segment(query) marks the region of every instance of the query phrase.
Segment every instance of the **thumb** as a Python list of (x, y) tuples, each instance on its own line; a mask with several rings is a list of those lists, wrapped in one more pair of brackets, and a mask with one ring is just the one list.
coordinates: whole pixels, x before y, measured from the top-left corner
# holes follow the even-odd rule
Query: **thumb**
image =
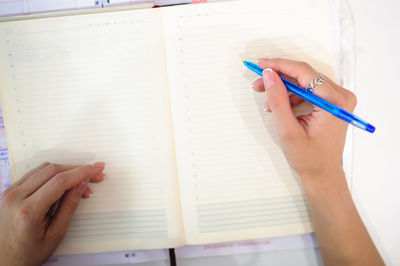
[(88, 186), (88, 180), (86, 180), (81, 183), (75, 187), (67, 191), (63, 197), (56, 213), (52, 220), (50, 225), (46, 233), (46, 237), (51, 238), (55, 243), (59, 243), (65, 235), (67, 231), (68, 226), (78, 206), (81, 199), (82, 195), (86, 190)]
[(278, 74), (270, 69), (265, 69), (263, 72), (263, 78), (265, 89), (267, 96), (269, 108), (271, 109), (279, 135), (282, 137), (286, 136), (289, 134), (297, 134), (301, 128), (299, 123), (291, 108), (290, 102), (287, 90), (285, 86), (280, 78)]

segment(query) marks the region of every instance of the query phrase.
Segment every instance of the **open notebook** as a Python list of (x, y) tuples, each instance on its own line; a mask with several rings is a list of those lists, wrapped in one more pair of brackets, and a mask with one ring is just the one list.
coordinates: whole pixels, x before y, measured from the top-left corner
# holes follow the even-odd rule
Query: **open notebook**
[(259, 57), (283, 57), (308, 61), (318, 70), (331, 77), (333, 64), (329, 0), (261, 0), (210, 4), (117, 12), (0, 23), (0, 88), (13, 167), (13, 178), (18, 179), (28, 170), (43, 161), (71, 164), (78, 164), (105, 161), (107, 165), (105, 182), (91, 186), (94, 191), (92, 198), (82, 201), (57, 254), (175, 247), (186, 244), (196, 244), (287, 235), (312, 231), (308, 209), (299, 179), (288, 165), (279, 147), (270, 114), (263, 113), (265, 94), (252, 92), (250, 83), (257, 77), (242, 65), (242, 59), (253, 60)]

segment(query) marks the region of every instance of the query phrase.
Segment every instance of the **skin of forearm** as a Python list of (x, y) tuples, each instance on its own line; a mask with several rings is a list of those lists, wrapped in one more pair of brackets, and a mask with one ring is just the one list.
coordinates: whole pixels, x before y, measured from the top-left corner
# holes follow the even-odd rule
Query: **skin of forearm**
[(317, 176), (302, 176), (303, 186), (309, 202), (313, 224), (320, 247), (325, 266), (326, 265), (385, 265), (366, 229), (357, 211), (348, 188), (345, 175), (342, 169), (337, 169), (339, 170)]

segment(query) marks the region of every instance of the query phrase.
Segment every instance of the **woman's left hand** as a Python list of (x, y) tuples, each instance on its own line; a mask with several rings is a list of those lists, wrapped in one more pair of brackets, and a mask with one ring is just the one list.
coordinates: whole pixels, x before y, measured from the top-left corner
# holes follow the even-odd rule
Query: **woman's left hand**
[[(99, 162), (93, 165), (79, 166), (69, 166), (45, 163), (32, 170), (5, 191), (2, 195), (2, 201), (0, 213), (0, 265), (41, 265), (55, 250), (65, 235), (71, 219), (82, 197), (85, 198), (90, 196), (91, 191), (88, 187), (88, 182), (101, 182), (104, 178), (104, 163)], [(61, 201), (53, 217), (52, 207), (61, 197)]]

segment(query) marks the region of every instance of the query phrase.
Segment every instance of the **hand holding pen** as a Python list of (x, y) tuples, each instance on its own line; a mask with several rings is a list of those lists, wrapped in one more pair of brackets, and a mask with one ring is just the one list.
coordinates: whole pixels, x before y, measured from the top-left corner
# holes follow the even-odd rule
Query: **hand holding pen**
[[(330, 113), (315, 105), (312, 114), (297, 116), (293, 113), (292, 107), (306, 101), (295, 94), (289, 96), (287, 88), (281, 77), (306, 89), (312, 80), (320, 75), (312, 67), (305, 63), (282, 59), (260, 59), (259, 64), (263, 78), (256, 80), (253, 84), (254, 90), (261, 92), (265, 91), (267, 98), (265, 108), (272, 112), (283, 150), (291, 166), (302, 176), (307, 176), (311, 175), (324, 176), (323, 172), (334, 173), (342, 170), (341, 162), (348, 124), (334, 116)], [(339, 86), (330, 80), (327, 80), (313, 89), (313, 93), (309, 93), (305, 89), (299, 88), (304, 92), (317, 96), (319, 100), (322, 98), (327, 102), (348, 112), (352, 112), (356, 105), (357, 100), (353, 93)]]
[[(293, 94), (330, 113), (338, 118), (359, 128), (367, 131), (371, 133), (375, 133), (375, 127), (361, 119), (355, 115), (339, 106), (332, 103), (312, 93), (318, 85), (322, 85), (328, 80), (321, 74), (319, 74), (311, 80), (309, 84), (305, 90), (296, 84), (282, 77), (280, 77), (289, 92), (293, 93)], [(264, 69), (257, 65), (249, 61), (245, 61), (244, 63), (246, 67), (262, 77)]]
[[(266, 109), (272, 112), (282, 149), (289, 163), (298, 174), (301, 179), (303, 188), (308, 200), (314, 228), (325, 265), (385, 265), (360, 218), (358, 214), (350, 193), (342, 166), (343, 151), (349, 122), (354, 121), (358, 122), (358, 118), (351, 113), (355, 108), (357, 100), (353, 93), (339, 86), (330, 80), (318, 78), (320, 74), (307, 64), (283, 59), (262, 59), (258, 62), (260, 74), (264, 77), (253, 82), (254, 90), (267, 93)], [(313, 111), (307, 115), (295, 116), (291, 108), (303, 102), (305, 98), (314, 105)], [(372, 131), (373, 127), (361, 120), (361, 124), (356, 126), (364, 127), (368, 131)], [(334, 110), (338, 110), (347, 117), (349, 121), (339, 119)], [(308, 92), (305, 88), (316, 78), (317, 87), (312, 82), (313, 92)], [(293, 91), (293, 95), (288, 96), (288, 91)]]

